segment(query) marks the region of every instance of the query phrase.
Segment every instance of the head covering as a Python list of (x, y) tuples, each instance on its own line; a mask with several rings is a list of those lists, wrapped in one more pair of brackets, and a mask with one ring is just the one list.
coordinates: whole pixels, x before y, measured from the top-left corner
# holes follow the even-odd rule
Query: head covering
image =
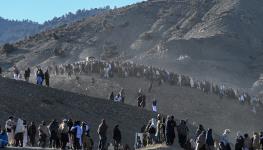
[(161, 115), (159, 113), (157, 116), (158, 121), (159, 120), (161, 120)]
[(230, 129), (225, 129), (224, 132), (224, 134), (230, 134)]
[(42, 125), (46, 125), (45, 121), (42, 121)]
[(241, 137), (242, 135), (240, 131), (237, 132), (237, 137)]

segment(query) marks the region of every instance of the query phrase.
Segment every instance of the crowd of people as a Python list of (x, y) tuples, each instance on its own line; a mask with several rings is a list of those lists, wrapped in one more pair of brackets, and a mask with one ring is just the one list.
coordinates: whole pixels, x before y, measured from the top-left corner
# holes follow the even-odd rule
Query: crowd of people
[[(217, 95), (221, 98), (226, 97), (236, 99), (241, 103), (248, 103), (254, 106), (253, 110), (255, 111), (255, 106), (259, 105), (263, 105), (262, 101), (259, 97), (255, 96), (250, 96), (247, 92), (237, 89), (229, 88), (222, 84), (220, 85), (205, 80), (201, 81), (195, 80), (192, 77), (171, 72), (164, 69), (157, 68), (150, 66), (135, 64), (131, 62), (124, 62), (112, 61), (108, 62), (94, 59), (86, 61), (82, 61), (71, 64), (64, 64), (58, 65), (48, 66), (45, 73), (43, 71), (40, 67), (37, 67), (36, 74), (36, 84), (43, 85), (44, 81), (46, 86), (49, 86), (50, 74), (59, 75), (67, 75), (70, 77), (74, 74), (78, 74), (85, 73), (83, 74), (95, 73), (100, 74), (102, 77), (107, 79), (116, 76), (125, 78), (126, 77), (134, 77), (143, 78), (149, 81), (148, 93), (152, 90), (154, 81), (160, 85), (166, 83), (172, 85), (176, 85), (182, 87), (186, 87), (195, 88), (200, 90), (207, 94), (212, 93)], [(18, 80), (22, 80), (22, 76), (20, 71), (15, 65), (13, 68), (14, 79)], [(30, 67), (24, 71), (24, 80), (28, 82), (31, 74)], [(114, 97), (114, 101), (123, 101), (122, 96), (118, 94)], [(139, 107), (143, 107), (143, 100), (142, 102)], [(0, 72), (2, 72), (1, 68)]]
[[(63, 119), (60, 123), (55, 119), (48, 123), (46, 121), (42, 121), (38, 127), (35, 122), (30, 122), (28, 125), (27, 121), (20, 119), (21, 118), (16, 119), (11, 115), (6, 122), (4, 129), (0, 127), (0, 147), (12, 146), (15, 147), (36, 147), (62, 149), (62, 150), (69, 149), (74, 149), (78, 150), (80, 149), (87, 150), (91, 150), (95, 147), (93, 139), (91, 136), (90, 131), (91, 130), (87, 122), (75, 121), (71, 119)], [(128, 150), (131, 148), (126, 144), (121, 146), (122, 139), (122, 135), (118, 125), (115, 125), (113, 132), (112, 144), (110, 145), (107, 141), (108, 136), (108, 126), (103, 118), (100, 124), (99, 124), (97, 132), (99, 137), (98, 146), (98, 150), (106, 150), (110, 146), (112, 146), (115, 150), (119, 150), (120, 146), (124, 150)]]
[(205, 129), (203, 125), (200, 124), (193, 135), (190, 135), (188, 125), (188, 120), (181, 120), (178, 125), (173, 116), (162, 117), (159, 113), (157, 118), (153, 118), (149, 121), (147, 125), (142, 127), (141, 132), (136, 134), (136, 139), (135, 148), (140, 148), (155, 144), (160, 144), (164, 143), (169, 146), (174, 145), (176, 137), (177, 132), (177, 137), (180, 147), (186, 150), (217, 150), (215, 149), (224, 150), (231, 150), (232, 146), (236, 150), (263, 150), (263, 131), (259, 133), (255, 131), (250, 137), (248, 133), (242, 135), (241, 132), (238, 132), (236, 138), (236, 142), (231, 146), (230, 137), (232, 132), (228, 129), (225, 129), (221, 136), (218, 139), (214, 138), (213, 131), (211, 128)]
[[(120, 92), (117, 93), (115, 97), (114, 91), (113, 93), (112, 91), (109, 95), (108, 100), (115, 102), (119, 102), (124, 103), (125, 97), (125, 93), (123, 87), (120, 91)], [(140, 88), (137, 94), (137, 106), (141, 108), (145, 108), (146, 104), (146, 96), (143, 92), (141, 88)], [(153, 99), (152, 104), (152, 111), (157, 113), (157, 100), (155, 99)]]
[(192, 77), (171, 72), (164, 69), (157, 68), (150, 66), (135, 64), (131, 62), (120, 62), (116, 61), (108, 62), (92, 59), (94, 60), (88, 61), (82, 61), (71, 64), (64, 64), (47, 67), (51, 74), (60, 75), (67, 75), (70, 77), (74, 74), (79, 74), (83, 73), (84, 74), (95, 73), (100, 74), (100, 76), (107, 79), (115, 76), (124, 78), (129, 77), (135, 77), (147, 79), (150, 83), (149, 85), (148, 92), (151, 92), (152, 87), (154, 81), (160, 85), (166, 83), (172, 85), (176, 85), (182, 87), (186, 87), (195, 88), (200, 90), (207, 94), (212, 93), (217, 95), (221, 98), (226, 97), (236, 99), (241, 103), (258, 104), (262, 105), (261, 100), (256, 96), (250, 96), (247, 92), (240, 90), (226, 87), (224, 84), (219, 85), (215, 83), (203, 80), (203, 81), (194, 80)]
[[(125, 78), (130, 77), (134, 77), (143, 78), (150, 81), (148, 92), (152, 91), (153, 82), (156, 82), (160, 85), (166, 83), (183, 87), (196, 88), (208, 94), (213, 93), (222, 98), (227, 97), (237, 99), (242, 103), (258, 104), (260, 102), (258, 98), (254, 96), (251, 97), (248, 93), (239, 91), (232, 88), (227, 88), (223, 85), (219, 85), (205, 81), (194, 81), (192, 77), (174, 73), (154, 67), (135, 64), (128, 62), (123, 63), (117, 62), (107, 62), (95, 60), (91, 61), (85, 61), (72, 64), (66, 64), (53, 66), (49, 66), (44, 73), (42, 69), (38, 66), (36, 73), (36, 84), (41, 85), (45, 82), (45, 86), (49, 86), (50, 73), (57, 75), (62, 75), (66, 74), (70, 77), (74, 74), (81, 74), (98, 73), (102, 77), (107, 79), (116, 76)], [(0, 128), (0, 147), (11, 146), (35, 146), (68, 149), (85, 149), (90, 150), (94, 148), (94, 142), (90, 134), (90, 129), (87, 123), (78, 121), (73, 122), (71, 119), (64, 119), (60, 124), (56, 119), (48, 124), (44, 121), (37, 127), (33, 121), (28, 125), (26, 121), (19, 118), (15, 121), (14, 117), (9, 117), (4, 128)], [(194, 136), (190, 136), (187, 121), (182, 119), (178, 125), (173, 116), (162, 117), (160, 114), (156, 118), (152, 118), (146, 126), (142, 126), (141, 133), (136, 134), (135, 148), (140, 148), (151, 144), (164, 143), (169, 146), (174, 144), (176, 137), (178, 138), (178, 142), (181, 147), (187, 150), (212, 150), (217, 148), (221, 150), (231, 150), (230, 137), (231, 133), (229, 129), (225, 130), (218, 140), (213, 139), (213, 129), (206, 129), (200, 124)], [(236, 150), (258, 150), (263, 149), (263, 132), (255, 132), (250, 136), (246, 133), (242, 135), (239, 131), (236, 137), (236, 142), (234, 146)], [(102, 121), (97, 130), (99, 141), (98, 149), (103, 150), (109, 146), (107, 142), (107, 131), (108, 127), (105, 120)], [(121, 133), (117, 124), (113, 130), (113, 143), (114, 149), (118, 150), (121, 144)], [(124, 103), (125, 99), (125, 93), (123, 89), (115, 95), (113, 91), (109, 96), (109, 100)], [(140, 88), (137, 98), (138, 106), (144, 108), (146, 104), (146, 96)], [(13, 74), (15, 80), (21, 80), (22, 76), (18, 68), (14, 65)], [(28, 82), (31, 76), (31, 70), (29, 68), (24, 71), (24, 80)], [(152, 110), (157, 113), (157, 99), (152, 101)], [(0, 75), (3, 73), (0, 67)], [(129, 149), (127, 145), (124, 148)]]
[(118, 92), (115, 96), (114, 92), (111, 92), (109, 98), (107, 98), (111, 101), (124, 103), (125, 99), (125, 95), (123, 87), (120, 91), (121, 92)]

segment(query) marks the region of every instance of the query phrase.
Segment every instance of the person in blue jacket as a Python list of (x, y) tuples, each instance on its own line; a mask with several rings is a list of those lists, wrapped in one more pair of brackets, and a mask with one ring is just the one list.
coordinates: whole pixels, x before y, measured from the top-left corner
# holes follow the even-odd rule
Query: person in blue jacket
[(8, 137), (6, 131), (7, 130), (3, 130), (0, 134), (0, 148), (5, 148), (7, 146), (8, 142)]

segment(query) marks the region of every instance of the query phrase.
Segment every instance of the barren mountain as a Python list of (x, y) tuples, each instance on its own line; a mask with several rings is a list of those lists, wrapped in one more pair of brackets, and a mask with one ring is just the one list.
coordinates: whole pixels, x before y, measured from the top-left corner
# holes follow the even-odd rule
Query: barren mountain
[(152, 0), (110, 11), (109, 13), (97, 16), (75, 23), (70, 26), (58, 28), (47, 32), (44, 32), (28, 39), (19, 42), (14, 45), (18, 50), (1, 56), (1, 63), (10, 64), (17, 64), (22, 67), (29, 66), (44, 65), (52, 63), (68, 63), (83, 59), (89, 56), (93, 56), (103, 59), (111, 59), (115, 58), (134, 61), (166, 68), (175, 71), (179, 73), (188, 74), (201, 79), (212, 80), (241, 87), (251, 87), (254, 81), (258, 79), (259, 74), (261, 73), (263, 56), (262, 47), (263, 32), (262, 28), (263, 22), (260, 18), (263, 14), (263, 1), (255, 0), (198, 0), (194, 1), (190, 0)]
[(20, 21), (8, 20), (0, 17), (0, 44), (12, 42), (16, 42), (14, 41), (20, 40), (27, 36), (37, 33), (38, 29), (39, 31), (40, 26), (38, 23), (27, 20), (23, 21)]
[[(151, 0), (136, 4), (110, 11), (106, 13), (79, 21), (67, 26), (63, 26), (37, 34), (26, 39), (11, 45), (6, 45), (0, 49), (0, 65), (6, 70), (15, 64), (21, 69), (37, 66), (45, 67), (52, 64), (70, 63), (85, 59), (90, 56), (100, 59), (107, 60), (115, 59), (157, 66), (175, 72), (192, 76), (196, 79), (204, 79), (240, 88), (249, 88), (258, 78), (263, 68), (263, 28), (262, 30), (263, 20), (259, 19), (263, 14), (263, 1), (257, 0)], [(127, 95), (126, 104), (136, 105), (136, 93), (139, 88), (147, 89), (149, 83), (145, 80), (132, 78), (126, 79), (115, 77), (109, 80), (104, 80), (95, 75), (80, 75), (78, 79), (61, 76), (52, 76), (50, 86), (83, 95), (74, 94), (63, 91), (41, 87), (9, 80), (0, 79), (1, 84), (0, 103), (0, 108), (4, 112), (0, 119), (4, 120), (9, 114), (19, 115), (28, 120), (32, 119), (39, 121), (43, 119), (71, 117), (87, 120), (92, 123), (93, 135), (101, 118), (108, 118), (111, 129), (114, 124), (119, 123), (121, 127), (131, 129), (124, 132), (127, 136), (126, 142), (133, 141), (134, 132), (138, 130), (153, 114), (149, 112), (126, 105), (118, 104), (96, 98), (88, 97), (84, 95), (106, 98), (111, 91), (116, 92), (122, 88), (126, 90)], [(157, 98), (159, 111), (164, 114), (174, 114), (176, 118), (188, 118), (191, 124), (203, 123), (206, 128), (211, 127), (218, 135), (226, 128), (230, 128), (234, 138), (236, 131), (249, 132), (262, 130), (262, 107), (257, 108), (257, 114), (252, 113), (250, 105), (242, 105), (231, 99), (219, 99), (216, 95), (204, 93), (195, 89), (166, 85), (158, 86), (154, 84), (153, 93), (147, 93), (147, 109), (151, 110), (151, 100)], [(95, 78), (95, 83), (91, 83), (91, 78)]]
[(109, 11), (110, 10), (109, 6), (104, 8), (95, 9), (87, 10), (79, 10), (75, 12), (77, 13), (72, 13), (70, 12), (60, 17), (55, 17), (52, 19), (41, 24), (27, 20), (20, 21), (4, 19), (0, 17), (0, 44), (11, 43), (16, 42), (23, 39), (38, 33), (51, 29), (59, 27), (64, 27), (74, 22), (82, 20), (82, 19)]

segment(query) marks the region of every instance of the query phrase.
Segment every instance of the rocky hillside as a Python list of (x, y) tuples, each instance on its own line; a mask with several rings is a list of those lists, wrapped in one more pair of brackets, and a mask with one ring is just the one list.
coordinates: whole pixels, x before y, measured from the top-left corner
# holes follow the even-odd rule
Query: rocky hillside
[(95, 9), (87, 10), (79, 10), (75, 12), (77, 13), (68, 13), (60, 17), (56, 17), (51, 20), (47, 21), (42, 24), (41, 24), (27, 20), (21, 21), (8, 20), (0, 17), (0, 44), (9, 43), (11, 43), (28, 37), (40, 32), (59, 27), (64, 27), (74, 22), (79, 21), (85, 18), (103, 13), (108, 11), (110, 10), (109, 6), (104, 8)]
[(18, 51), (1, 57), (1, 63), (10, 64), (17, 64), (22, 67), (43, 64), (73, 62), (92, 56), (103, 59), (111, 59), (115, 58), (134, 61), (166, 68), (180, 73), (187, 74), (201, 79), (212, 80), (241, 87), (250, 87), (257, 78), (261, 72), (263, 56), (262, 47), (263, 32), (262, 28), (263, 22), (259, 17), (263, 15), (263, 1), (253, 0), (199, 0), (195, 1), (187, 0), (152, 0), (113, 10), (108, 13), (78, 22), (66, 27), (57, 28), (50, 31), (41, 33), (15, 44)]
[(29, 21), (28, 20), (24, 21), (13, 21), (5, 19), (0, 17), (0, 44), (17, 41), (17, 40), (22, 39), (27, 36), (37, 33), (38, 30), (39, 32), (40, 26), (38, 23)]
[(54, 89), (34, 85), (7, 79), (0, 78), (0, 107), (1, 113), (0, 120), (0, 124), (4, 125), (5, 120), (11, 115), (22, 118), (28, 121), (37, 121), (39, 124), (43, 119), (49, 122), (54, 119), (73, 118), (87, 121), (91, 127), (91, 133), (97, 143), (98, 137), (96, 131), (101, 119), (105, 118), (109, 126), (108, 135), (109, 133), (109, 142), (113, 142), (111, 140), (114, 125), (119, 124), (123, 135), (123, 143), (127, 143), (131, 146), (133, 145), (135, 132), (139, 132), (141, 128), (151, 117), (157, 115), (131, 106), (111, 102), (97, 98), (90, 97)]
[(126, 78), (121, 78), (116, 75), (110, 79), (99, 78), (97, 74), (90, 74), (88, 75), (80, 75), (69, 77), (61, 75), (51, 77), (51, 85), (52, 87), (86, 95), (94, 96), (102, 98), (108, 98), (112, 90), (116, 95), (123, 87), (126, 97), (124, 102), (130, 105), (137, 106), (137, 95), (140, 88), (142, 89), (146, 96), (146, 109), (150, 111), (152, 110), (152, 101), (156, 98), (159, 113), (166, 114), (174, 114), (177, 118), (188, 119), (190, 124), (198, 125), (199, 124), (203, 124), (207, 128), (212, 128), (217, 134), (221, 134), (226, 127), (232, 131), (231, 137), (233, 142), (237, 131), (251, 133), (254, 131), (261, 131), (263, 122), (262, 117), (263, 110), (262, 105), (256, 107), (257, 112), (256, 114), (252, 112), (252, 106), (246, 103), (241, 105), (237, 99), (230, 99), (225, 97), (221, 99), (216, 95), (211, 93), (207, 94), (199, 90), (193, 88), (185, 87), (173, 86), (166, 83), (159, 86), (157, 82), (153, 82), (153, 87), (151, 92), (148, 92), (150, 82), (142, 78), (136, 78), (132, 77)]

